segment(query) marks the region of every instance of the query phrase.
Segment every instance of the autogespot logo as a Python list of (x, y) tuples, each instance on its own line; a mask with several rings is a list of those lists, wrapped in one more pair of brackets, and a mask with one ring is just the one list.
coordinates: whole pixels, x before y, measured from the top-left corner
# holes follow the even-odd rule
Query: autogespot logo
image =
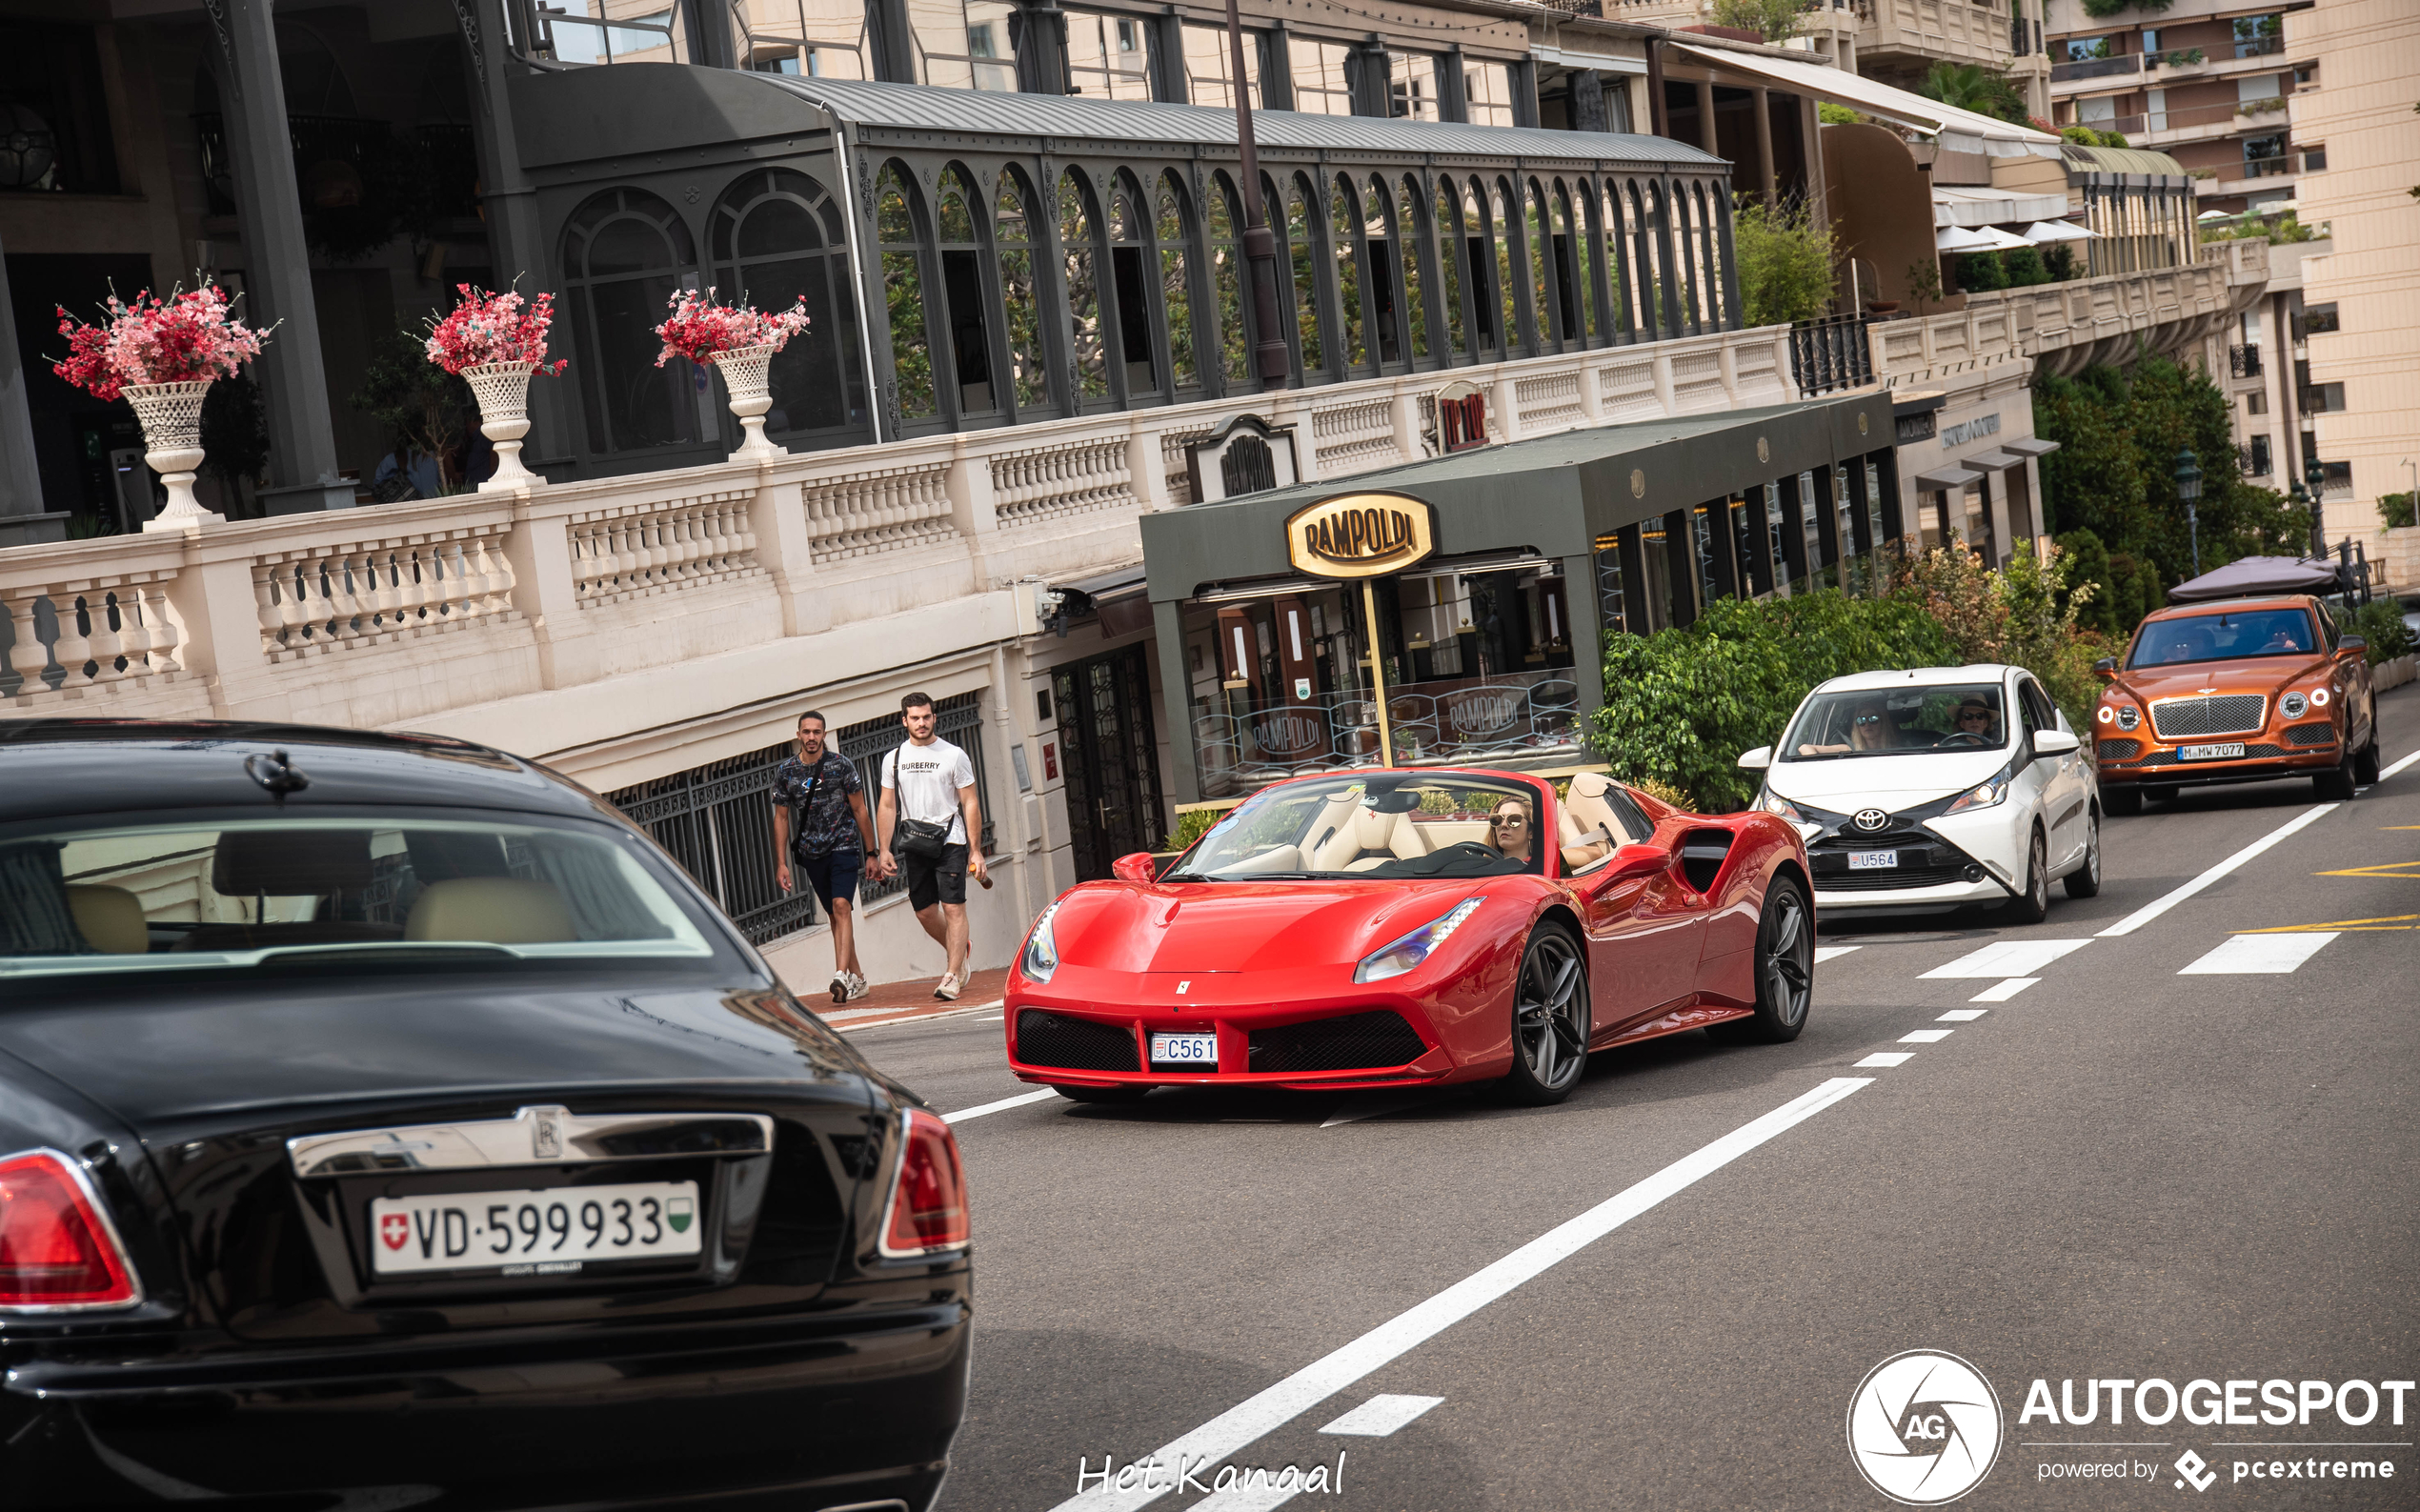
[(2002, 1438), (2002, 1414), (1995, 1392), (1977, 1369), (1957, 1356), (1917, 1349), (1893, 1356), (1875, 1367), (1858, 1386), (1848, 1410), (1846, 1432), (1850, 1452), (1861, 1473), (1880, 1493), (1904, 1504), (1928, 1506), (1953, 1502), (1980, 1483), (1993, 1466)]

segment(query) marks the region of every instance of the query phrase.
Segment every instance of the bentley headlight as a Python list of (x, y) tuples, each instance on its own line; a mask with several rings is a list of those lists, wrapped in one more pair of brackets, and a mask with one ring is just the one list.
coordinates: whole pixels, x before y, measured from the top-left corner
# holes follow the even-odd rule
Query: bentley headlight
[(1419, 968), (1450, 936), (1461, 923), (1477, 911), (1483, 899), (1475, 897), (1464, 899), (1445, 915), (1410, 932), (1362, 959), (1357, 966), (1353, 978), (1356, 983), (1367, 983), (1390, 978)]
[(2114, 707), (2107, 704), (2103, 704), (2096, 711), (2096, 721), (2105, 725), (2110, 724), (2114, 720), (2115, 715)]
[(2301, 692), (2287, 693), (2280, 700), (2280, 712), (2283, 716), (2289, 719), (2300, 717), (2306, 711), (2309, 702)]
[(1050, 980), (1059, 963), (1053, 928), (1055, 916), (1061, 903), (1055, 901), (1042, 911), (1029, 934), (1019, 958), (1019, 970), (1027, 980), (1044, 984)]
[(2006, 796), (2008, 784), (2006, 776), (1996, 776), (1959, 796), (1944, 812), (1947, 815), (1999, 804)]
[(2310, 704), (2314, 707), (2325, 708), (2329, 701), (2330, 696), (2329, 691), (2324, 687), (2313, 689), (2309, 696)]
[(2141, 712), (2135, 707), (2128, 705), (2120, 708), (2117, 714), (2116, 722), (2122, 731), (2131, 732), (2137, 728), (2141, 721)]

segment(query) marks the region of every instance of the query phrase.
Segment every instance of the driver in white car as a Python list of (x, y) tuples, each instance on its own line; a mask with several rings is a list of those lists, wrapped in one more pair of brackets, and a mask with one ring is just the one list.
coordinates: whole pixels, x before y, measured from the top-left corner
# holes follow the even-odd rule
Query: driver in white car
[[(1937, 743), (1941, 745), (1980, 743), (1988, 746), (1998, 746), (2004, 741), (1997, 714), (1981, 698), (1968, 697), (1960, 704), (1953, 717), (1954, 731)], [(1960, 738), (1972, 736), (1972, 740)]]

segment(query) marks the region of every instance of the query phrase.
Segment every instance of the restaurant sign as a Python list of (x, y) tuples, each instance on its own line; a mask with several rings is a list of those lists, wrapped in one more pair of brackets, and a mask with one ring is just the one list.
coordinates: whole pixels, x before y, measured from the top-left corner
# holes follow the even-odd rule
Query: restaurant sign
[(1289, 558), (1296, 571), (1328, 579), (1361, 579), (1399, 572), (1427, 559), (1436, 553), (1434, 508), (1423, 500), (1394, 493), (1358, 493), (1329, 497), (1295, 513), (1286, 521)]

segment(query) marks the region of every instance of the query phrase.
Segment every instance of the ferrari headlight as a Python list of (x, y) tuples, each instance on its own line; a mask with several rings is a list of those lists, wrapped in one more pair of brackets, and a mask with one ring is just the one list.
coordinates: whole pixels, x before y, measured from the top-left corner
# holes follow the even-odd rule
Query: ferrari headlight
[(2008, 785), (2006, 776), (1996, 776), (1959, 796), (1944, 812), (1947, 815), (1999, 804), (2005, 799)]
[(2330, 696), (2329, 691), (2324, 687), (2313, 689), (2309, 696), (2309, 701), (2313, 707), (2325, 708), (2329, 701)]
[(1443, 916), (1410, 932), (1361, 960), (1352, 978), (1357, 983), (1367, 983), (1390, 978), (1419, 968), (1483, 901), (1475, 896), (1465, 899)]
[(2120, 707), (2117, 713), (2116, 721), (2121, 730), (2130, 732), (2139, 727), (2142, 718), (2140, 710), (2130, 705)]
[(1055, 901), (1042, 911), (1029, 934), (1019, 957), (1019, 970), (1027, 980), (1044, 984), (1050, 980), (1059, 963), (1053, 926), (1055, 916), (1061, 903)]
[(1793, 824), (1803, 824), (1807, 822), (1800, 812), (1787, 800), (1774, 794), (1767, 787), (1758, 797), (1756, 807), (1765, 812), (1773, 814)]
[(2289, 719), (2300, 717), (2307, 710), (2309, 702), (2301, 692), (2287, 693), (2280, 700), (2280, 712), (2283, 716)]

